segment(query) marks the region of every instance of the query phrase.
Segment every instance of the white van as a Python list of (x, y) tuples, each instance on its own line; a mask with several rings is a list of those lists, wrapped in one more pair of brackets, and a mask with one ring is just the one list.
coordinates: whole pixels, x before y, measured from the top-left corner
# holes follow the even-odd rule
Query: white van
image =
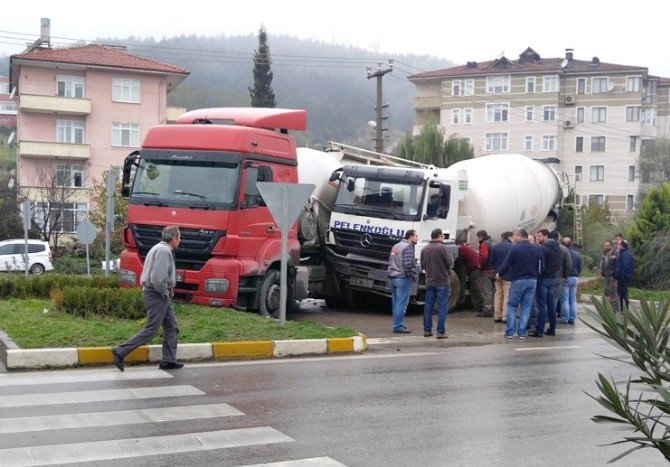
[[(8, 240), (0, 241), (0, 271), (25, 271), (24, 257), (25, 251), (25, 240), (21, 239), (12, 239)], [(28, 248), (29, 270), (32, 274), (40, 275), (47, 271), (53, 270), (52, 259), (52, 254), (48, 242), (36, 240), (28, 240)]]

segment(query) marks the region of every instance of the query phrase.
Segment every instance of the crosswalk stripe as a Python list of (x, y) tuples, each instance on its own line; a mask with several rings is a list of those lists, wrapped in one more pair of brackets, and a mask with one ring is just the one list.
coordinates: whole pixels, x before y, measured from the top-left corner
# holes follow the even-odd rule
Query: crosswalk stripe
[(11, 418), (0, 419), (0, 434), (66, 429), (92, 427), (96, 427), (150, 423), (184, 420), (189, 420), (244, 415), (244, 413), (226, 404), (217, 404), (182, 406), (163, 408), (154, 408), (135, 410), (102, 412)]
[(134, 370), (128, 369), (123, 372), (107, 370), (79, 370), (63, 371), (59, 373), (49, 372), (10, 374), (0, 374), (0, 387), (14, 386), (33, 385), (66, 384), (88, 382), (99, 382), (128, 381), (145, 379), (149, 380), (154, 379), (161, 379), (172, 378), (172, 375), (164, 371), (152, 369), (151, 370), (143, 369)]
[(13, 395), (3, 395), (0, 399), (0, 408), (9, 407), (68, 404), (105, 401), (141, 399), (201, 395), (206, 394), (191, 385), (177, 385), (179, 386), (156, 387), (147, 387), (124, 389), (100, 390), (68, 392), (44, 393)]
[(270, 427), (251, 428), (205, 432), (177, 435), (173, 435), (82, 443), (14, 448), (0, 450), (0, 461), (4, 467), (43, 465), (80, 462), (89, 462), (140, 457), (156, 455), (203, 451), (227, 448), (289, 442), (295, 440)]
[(303, 459), (270, 463), (247, 465), (241, 467), (332, 467), (346, 467), (345, 465), (329, 457), (320, 457), (316, 458)]

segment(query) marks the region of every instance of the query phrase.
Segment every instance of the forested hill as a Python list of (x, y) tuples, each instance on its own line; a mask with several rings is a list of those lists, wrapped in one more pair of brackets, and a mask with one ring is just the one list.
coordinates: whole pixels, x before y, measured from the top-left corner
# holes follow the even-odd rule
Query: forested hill
[[(376, 79), (367, 79), (366, 67), (375, 68), (380, 61), (385, 67), (387, 58), (395, 59), (394, 71), (383, 77), (384, 100), (390, 105), (386, 112), (389, 117), (387, 127), (391, 129), (390, 134), (410, 131), (414, 120), (413, 102), (415, 87), (405, 78), (410, 74), (453, 66), (450, 62), (430, 56), (408, 55), (381, 55), (356, 48), (285, 36), (274, 36), (269, 30), (268, 41), (272, 60), (273, 86), (278, 107), (307, 109), (308, 113), (308, 130), (305, 135), (308, 144), (312, 145), (331, 140), (373, 147), (373, 131), (366, 123), (375, 118), (376, 93)], [(248, 87), (253, 85), (253, 53), (258, 44), (257, 34), (245, 36), (220, 36), (216, 37), (182, 36), (158, 40), (133, 37), (122, 39), (100, 38), (99, 42), (125, 44), (130, 53), (151, 58), (188, 69), (191, 75), (169, 95), (169, 104), (190, 109), (221, 106), (250, 106)], [(6, 74), (8, 60), (0, 57), (1, 74)]]

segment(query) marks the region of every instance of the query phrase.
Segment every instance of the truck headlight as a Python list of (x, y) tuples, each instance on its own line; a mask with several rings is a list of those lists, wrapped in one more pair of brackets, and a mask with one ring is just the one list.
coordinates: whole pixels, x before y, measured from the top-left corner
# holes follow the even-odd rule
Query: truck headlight
[(226, 279), (206, 279), (204, 285), (205, 291), (209, 293), (226, 293), (229, 288), (229, 281)]
[(124, 284), (135, 285), (136, 281), (136, 276), (135, 272), (129, 270), (121, 269), (118, 274), (120, 283)]

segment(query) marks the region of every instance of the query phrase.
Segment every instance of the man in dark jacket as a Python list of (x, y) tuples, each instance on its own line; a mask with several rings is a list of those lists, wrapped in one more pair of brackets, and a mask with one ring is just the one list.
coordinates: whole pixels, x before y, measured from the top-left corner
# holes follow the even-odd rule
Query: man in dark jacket
[(570, 237), (563, 237), (563, 244), (568, 250), (571, 256), (571, 267), (568, 278), (564, 282), (561, 294), (561, 323), (566, 324), (575, 324), (577, 307), (577, 293), (578, 277), (581, 273), (582, 267), (582, 258), (580, 254), (575, 251), (572, 245), (572, 241)]
[(618, 247), (608, 240), (604, 244), (604, 250), (601, 256), (600, 267), (600, 276), (603, 280), (604, 294), (605, 299), (610, 302), (612, 309), (616, 312), (620, 312), (619, 301), (616, 285), (616, 281), (613, 276), (615, 269), (616, 259), (618, 252)]
[(425, 280), (426, 290), (423, 316), (424, 332), (424, 337), (432, 337), (432, 317), (434, 305), (437, 298), (438, 306), (437, 340), (447, 338), (445, 326), (448, 309), (448, 302), (450, 291), (450, 272), (454, 265), (454, 258), (447, 250), (444, 244), (444, 235), (441, 229), (437, 228), (431, 232), (431, 241), (422, 249), (420, 257), (421, 268), (425, 270)]
[(624, 308), (624, 302), (627, 308), (629, 307), (628, 290), (635, 271), (635, 263), (627, 241), (621, 239), (619, 246), (619, 253), (616, 259), (615, 269), (613, 277), (617, 282), (617, 292), (619, 296), (619, 306), (622, 311)]
[[(494, 312), (494, 322), (506, 322), (506, 310), (509, 293), (509, 289), (511, 284), (508, 277), (500, 277), (496, 276), (494, 280), (494, 300), (493, 304)], [(512, 246), (511, 240), (513, 235), (511, 231), (501, 233), (501, 241), (494, 246), (491, 251), (491, 262), (495, 272), (497, 274)]]
[(411, 333), (404, 325), (404, 318), (408, 304), (412, 285), (417, 279), (416, 263), (414, 246), (418, 240), (418, 236), (416, 230), (410, 229), (405, 234), (404, 239), (400, 242), (393, 246), (389, 258), (389, 264), (387, 272), (390, 284), (392, 299), (393, 333)]
[(473, 282), (473, 300), (478, 317), (493, 317), (493, 281), (495, 273), (490, 256), (493, 245), (490, 237), (485, 230), (481, 230), (476, 233), (479, 243), (479, 264), (477, 269), (475, 269), (471, 275)]
[[(510, 250), (499, 270), (497, 277), (510, 277), (511, 283), (507, 309), (507, 323), (504, 337), (510, 339), (514, 337), (515, 333), (523, 340), (526, 336), (526, 328), (535, 292), (537, 281), (542, 271), (543, 263), (542, 253), (540, 249), (529, 243), (527, 230), (523, 229), (518, 229), (519, 241)], [(521, 309), (519, 320), (516, 320), (516, 309), (520, 305)]]
[(556, 304), (557, 315), (560, 314), (560, 308), (558, 304), (562, 294), (562, 288), (563, 284), (568, 277), (572, 267), (571, 256), (567, 247), (565, 247), (561, 241), (559, 241), (560, 233), (556, 230), (552, 230), (549, 234), (549, 238), (557, 241), (561, 250), (561, 265), (558, 272), (556, 274), (555, 300)]
[[(554, 240), (549, 238), (549, 232), (546, 228), (537, 232), (537, 240), (541, 247), (544, 263), (544, 268), (537, 285), (536, 293), (538, 309), (538, 316), (535, 331), (532, 335), (535, 337), (543, 337), (544, 334), (549, 335), (555, 335), (556, 321), (556, 302), (554, 297), (556, 282), (556, 273), (559, 271), (561, 263), (561, 250), (559, 244)], [(545, 325), (548, 318), (549, 322), (549, 327), (545, 332)]]

